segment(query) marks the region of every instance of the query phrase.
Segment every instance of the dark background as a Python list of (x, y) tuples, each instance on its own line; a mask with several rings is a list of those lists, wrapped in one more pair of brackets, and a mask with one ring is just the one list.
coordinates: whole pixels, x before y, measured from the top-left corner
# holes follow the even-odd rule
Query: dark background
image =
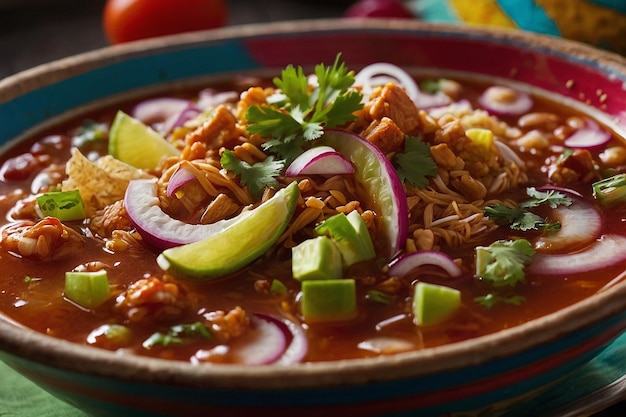
[[(108, 46), (102, 29), (101, 16), (104, 0), (0, 0), (0, 79), (20, 71), (64, 57)], [(319, 0), (315, 1), (293, 0), (229, 0), (229, 25), (235, 25), (286, 20), (340, 17), (351, 2), (347, 0)], [(625, 416), (626, 411), (626, 403), (620, 403), (594, 416), (595, 417)]]

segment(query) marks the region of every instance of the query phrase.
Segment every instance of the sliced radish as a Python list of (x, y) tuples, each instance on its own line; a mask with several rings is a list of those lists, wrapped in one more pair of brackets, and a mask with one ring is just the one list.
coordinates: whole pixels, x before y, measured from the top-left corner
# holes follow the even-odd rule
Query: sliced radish
[(461, 268), (455, 263), (453, 259), (446, 254), (438, 251), (425, 250), (423, 251), (414, 252), (402, 255), (389, 264), (389, 275), (402, 277), (408, 274), (412, 271), (422, 266), (427, 265), (437, 266), (446, 272), (450, 277), (459, 277), (462, 273)]
[[(596, 239), (600, 235), (603, 224), (601, 215), (597, 208), (585, 200), (577, 196), (575, 191), (569, 195), (573, 202), (568, 206), (561, 205), (554, 209), (551, 209), (551, 218), (559, 222), (561, 226), (559, 230), (553, 233), (539, 237), (534, 243), (534, 248), (541, 252), (554, 252), (562, 250), (567, 247), (581, 247)], [(565, 188), (558, 188), (557, 191), (568, 193)], [(544, 191), (551, 188), (546, 186), (540, 189)]]
[(357, 73), (355, 77), (355, 86), (361, 86), (363, 94), (367, 99), (375, 87), (384, 85), (389, 82), (393, 81), (403, 88), (411, 99), (420, 109), (424, 109), (446, 105), (451, 102), (451, 98), (442, 92), (431, 94), (423, 93), (419, 88), (414, 78), (403, 69), (395, 65), (384, 62), (379, 62), (366, 66)]
[(190, 101), (185, 99), (173, 97), (159, 97), (142, 101), (135, 106), (131, 112), (132, 116), (146, 124), (162, 123), (171, 117), (180, 113), (189, 106)]
[(183, 167), (179, 167), (170, 178), (167, 185), (166, 194), (168, 197), (172, 197), (177, 190), (184, 185), (196, 179), (196, 177), (190, 169)]
[(279, 324), (279, 322), (267, 316), (256, 314), (251, 317), (252, 329), (243, 336), (234, 340), (230, 349), (230, 353), (234, 358), (234, 362), (249, 365), (263, 365), (272, 363), (278, 360), (284, 353), (287, 348), (288, 342), (287, 337), (291, 335), (285, 331)]
[(534, 102), (531, 96), (523, 92), (504, 86), (491, 86), (484, 91), (478, 99), (479, 104), (485, 108), (489, 113), (502, 116), (515, 116), (523, 114), (529, 111), (532, 107)]
[(292, 177), (292, 176), (318, 174), (328, 175), (349, 174), (354, 173), (354, 168), (350, 161), (334, 149), (328, 146), (318, 146), (309, 149), (297, 157), (289, 166), (286, 170), (285, 175)]
[(376, 210), (377, 227), (384, 237), (384, 245), (387, 258), (391, 259), (397, 255), (404, 246), (408, 234), (409, 220), (409, 214), (407, 201), (403, 186), (392, 164), (378, 148), (361, 137), (353, 133), (336, 129), (328, 129), (321, 139), (321, 143), (332, 147), (350, 160), (355, 168), (355, 176), (363, 188), (361, 197), (365, 199), (367, 206)]
[(582, 251), (569, 254), (543, 254), (537, 253), (528, 267), (528, 271), (532, 273), (548, 275), (560, 275), (587, 272), (626, 262), (626, 237), (611, 234), (603, 236), (586, 249)]
[(125, 194), (124, 202), (125, 208), (132, 223), (144, 240), (148, 243), (160, 249), (164, 249), (197, 241), (219, 232), (229, 226), (253, 213), (253, 210), (244, 210), (237, 216), (209, 224), (189, 224), (173, 218), (167, 214), (161, 209), (157, 191), (156, 179), (139, 179), (130, 181)]
[(603, 147), (611, 140), (611, 134), (607, 131), (600, 128), (597, 123), (596, 123), (590, 119), (586, 119), (586, 125), (579, 129), (578, 129), (564, 140), (564, 145), (570, 148), (587, 149), (593, 150)]

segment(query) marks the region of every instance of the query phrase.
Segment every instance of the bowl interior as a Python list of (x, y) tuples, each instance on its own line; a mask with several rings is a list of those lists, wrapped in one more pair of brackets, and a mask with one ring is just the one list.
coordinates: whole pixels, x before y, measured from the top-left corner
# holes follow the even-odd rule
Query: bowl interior
[[(55, 123), (75, 117), (84, 111), (150, 92), (163, 91), (171, 86), (193, 85), (238, 74), (261, 72), (274, 73), (290, 63), (310, 67), (320, 62), (332, 62), (339, 51), (350, 67), (358, 68), (374, 62), (388, 61), (415, 71), (445, 74), (463, 73), (484, 79), (504, 79), (529, 86), (534, 92), (556, 98), (594, 113), (621, 135), (626, 129), (626, 62), (618, 56), (577, 43), (518, 31), (483, 29), (398, 21), (340, 21), (333, 20), (248, 26), (158, 39), (95, 51), (32, 69), (0, 81), (0, 140), (6, 147)], [(123, 358), (111, 353), (75, 345), (32, 332), (6, 320), (0, 320), (0, 348), (12, 354), (62, 368), (132, 380), (149, 379), (201, 386), (207, 385), (256, 387), (260, 384), (275, 387), (314, 386), (353, 384), (427, 374), (499, 360), (562, 337), (580, 338), (586, 327), (601, 323), (607, 331), (601, 343), (607, 343), (626, 327), (622, 311), (626, 311), (626, 284), (618, 283), (586, 300), (556, 313), (499, 333), (456, 344), (383, 358), (275, 367), (214, 366), (210, 371), (189, 365), (151, 359)]]

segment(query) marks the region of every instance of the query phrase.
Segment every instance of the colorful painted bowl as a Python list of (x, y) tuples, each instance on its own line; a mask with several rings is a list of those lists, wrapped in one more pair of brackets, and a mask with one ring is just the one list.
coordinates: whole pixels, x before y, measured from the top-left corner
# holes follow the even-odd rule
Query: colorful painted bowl
[[(499, 415), (561, 380), (597, 356), (626, 329), (626, 281), (612, 287), (562, 311), (499, 333), (437, 348), (370, 359), (260, 367), (225, 365), (195, 366), (185, 363), (126, 356), (64, 342), (0, 319), (0, 359), (48, 391), (91, 414), (99, 416), (202, 416), (213, 415), (234, 416), (257, 415), (284, 416), (463, 415), (468, 414)], [(436, 25), (407, 21), (339, 21), (333, 20), (238, 27), (131, 44), (100, 50), (35, 68), (0, 81), (0, 142), (16, 141), (52, 118), (69, 117), (78, 110), (129, 97), (136, 92), (235, 72), (282, 68), (291, 63), (307, 66), (332, 61), (339, 50), (353, 68), (377, 61), (390, 61), (398, 65), (475, 73), (523, 82), (602, 111), (617, 130), (626, 129), (626, 59), (573, 42), (516, 31)]]

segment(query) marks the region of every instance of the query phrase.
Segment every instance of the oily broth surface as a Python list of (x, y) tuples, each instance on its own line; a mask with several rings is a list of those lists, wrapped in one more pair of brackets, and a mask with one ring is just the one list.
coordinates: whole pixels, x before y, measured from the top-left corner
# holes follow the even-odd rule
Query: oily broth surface
[[(463, 308), (454, 318), (440, 325), (424, 328), (416, 327), (406, 309), (397, 304), (373, 305), (364, 299), (364, 288), (359, 288), (360, 314), (355, 320), (341, 323), (304, 325), (310, 343), (306, 361), (321, 361), (372, 356), (374, 352), (358, 347), (360, 343), (382, 336), (407, 340), (417, 349), (466, 340), (515, 326), (558, 310), (591, 296), (622, 272), (625, 266), (619, 265), (599, 272), (556, 277), (527, 276), (528, 283), (514, 288), (515, 294), (524, 296), (527, 300), (520, 306), (497, 304), (489, 311), (472, 300), (486, 293), (485, 286), (471, 277), (472, 271), (465, 271), (463, 277), (452, 280), (433, 270), (422, 271), (422, 275), (409, 278), (452, 286), (462, 291)], [(45, 334), (83, 344), (91, 330), (110, 321), (109, 312), (115, 302), (114, 298), (94, 311), (85, 311), (62, 297), (64, 274), (78, 265), (93, 261), (102, 261), (110, 267), (109, 278), (114, 290), (123, 290), (131, 283), (148, 274), (159, 276), (162, 272), (155, 262), (157, 252), (149, 249), (131, 254), (113, 253), (103, 250), (101, 241), (92, 238), (83, 249), (60, 260), (42, 262), (19, 258), (6, 253), (0, 254), (0, 267), (5, 271), (0, 286), (0, 312), (18, 322)], [(250, 311), (297, 319), (297, 300), (285, 309), (286, 299), (256, 292), (255, 282), (265, 277), (279, 278), (296, 292), (298, 284), (290, 278), (290, 261), (283, 250), (263, 257), (249, 267), (231, 276), (208, 282), (177, 281), (193, 298), (189, 316), (176, 321), (181, 322), (194, 322), (200, 309), (229, 310), (239, 305)], [(148, 320), (136, 325), (130, 324), (135, 341), (127, 350), (136, 354), (186, 360), (199, 348), (193, 344), (183, 348), (146, 350), (141, 348), (141, 343), (163, 324)], [(52, 135), (63, 135), (86, 119), (110, 123), (118, 109), (129, 111), (134, 103), (124, 103), (117, 106), (100, 109), (81, 118), (50, 129), (5, 153), (4, 159), (27, 151), (33, 142)], [(33, 178), (32, 174), (20, 182), (0, 183), (0, 211), (5, 219), (9, 217), (21, 189), (28, 195)], [(472, 264), (474, 245), (485, 245), (511, 234), (505, 226), (471, 246), (452, 249), (450, 254)], [(604, 210), (604, 232), (626, 234), (624, 209), (617, 207)], [(575, 110), (541, 97), (536, 97), (534, 111), (547, 111), (562, 115), (580, 114)], [(531, 185), (541, 186), (547, 182), (544, 174), (536, 169), (544, 161), (528, 153), (524, 157), (531, 171)], [(70, 143), (65, 137), (57, 148), (48, 149), (52, 159), (61, 162), (69, 158)], [(464, 81), (468, 98), (474, 102), (484, 84)], [(378, 265), (373, 263), (356, 267), (345, 275), (371, 275)], [(590, 185), (572, 187), (591, 199)], [(526, 197), (521, 190), (509, 197), (519, 201)], [(398, 298), (409, 298), (411, 293), (403, 292)], [(615, 136), (614, 143), (621, 143), (621, 139)], [(513, 119), (501, 118), (512, 124)]]

